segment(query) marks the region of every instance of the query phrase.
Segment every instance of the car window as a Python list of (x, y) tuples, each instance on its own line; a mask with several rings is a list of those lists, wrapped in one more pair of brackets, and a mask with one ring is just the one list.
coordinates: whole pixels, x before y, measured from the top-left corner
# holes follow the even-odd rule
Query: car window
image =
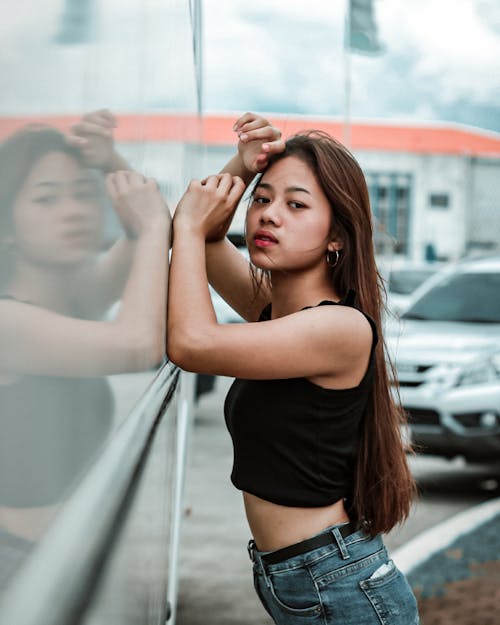
[(405, 295), (409, 295), (428, 278), (435, 273), (435, 269), (408, 269), (404, 270), (394, 270), (390, 272), (388, 288), (389, 292)]
[(401, 317), (408, 318), (432, 320), (500, 323), (500, 273), (461, 273), (449, 277), (440, 282), (420, 297)]

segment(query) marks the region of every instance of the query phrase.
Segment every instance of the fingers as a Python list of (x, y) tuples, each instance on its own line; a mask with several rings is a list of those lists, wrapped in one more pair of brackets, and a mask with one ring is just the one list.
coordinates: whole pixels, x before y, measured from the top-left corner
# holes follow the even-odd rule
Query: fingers
[(231, 205), (236, 206), (243, 194), (246, 188), (244, 181), (238, 176), (233, 176), (230, 181), (231, 185), (228, 195), (228, 201)]
[(111, 198), (113, 202), (116, 200), (117, 196), (117, 190), (115, 185), (116, 173), (112, 174), (109, 174), (105, 179), (105, 184), (107, 192), (110, 198)]
[(214, 191), (218, 188), (219, 180), (219, 175), (211, 175), (206, 178), (200, 184), (205, 187), (207, 191)]
[(262, 150), (268, 155), (281, 153), (285, 150), (286, 144), (283, 139), (280, 138), (273, 141), (269, 141), (262, 144)]
[(211, 175), (201, 180), (191, 180), (187, 190), (193, 193), (198, 193), (212, 195), (216, 198), (222, 199), (232, 205), (235, 199), (239, 199), (245, 190), (246, 186), (242, 179), (227, 173)]
[(106, 178), (106, 186), (110, 195), (114, 200), (124, 196), (129, 191), (134, 188), (138, 188), (147, 185), (152, 187), (158, 189), (158, 185), (154, 179), (148, 179), (138, 172), (134, 171), (120, 171), (110, 174)]
[(281, 138), (281, 131), (264, 118), (251, 113), (247, 113), (236, 121), (232, 129), (238, 134), (240, 141), (247, 142), (254, 140), (269, 141), (273, 141)]
[(230, 191), (233, 184), (233, 176), (228, 173), (218, 174), (218, 179), (219, 177), (217, 189), (221, 195), (227, 195)]
[(96, 111), (83, 115), (80, 121), (72, 125), (67, 140), (68, 144), (79, 147), (85, 146), (89, 141), (89, 134), (107, 139), (113, 139), (113, 128), (117, 127), (116, 119), (112, 113), (106, 109), (101, 110)]
[(199, 181), (195, 180), (191, 181), (191, 185), (198, 187), (199, 186), (205, 187), (207, 191), (219, 191), (223, 193), (227, 193), (231, 185), (231, 180), (232, 176), (228, 173), (221, 174), (217, 174), (211, 175)]
[(82, 116), (82, 120), (86, 121), (111, 128), (116, 127), (117, 123), (116, 117), (107, 109), (102, 109), (90, 112)]
[(79, 137), (92, 134), (93, 135), (101, 136), (107, 138), (109, 138), (113, 136), (112, 130), (107, 126), (103, 126), (94, 122), (88, 121), (81, 121), (71, 126), (72, 135), (70, 137), (75, 135)]
[(243, 115), (235, 122), (233, 126), (233, 130), (237, 132), (241, 131), (241, 127), (248, 123), (251, 123), (259, 119), (263, 121), (265, 126), (268, 122), (266, 120), (253, 113), (248, 112)]
[(270, 122), (266, 119), (254, 113), (246, 113), (237, 120), (233, 126), (233, 130), (239, 133), (248, 130), (253, 130), (260, 127), (271, 126)]

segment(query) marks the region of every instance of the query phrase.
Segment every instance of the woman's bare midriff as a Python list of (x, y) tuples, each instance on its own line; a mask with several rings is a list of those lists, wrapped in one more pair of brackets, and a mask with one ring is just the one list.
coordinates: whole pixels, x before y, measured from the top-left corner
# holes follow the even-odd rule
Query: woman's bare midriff
[(305, 508), (289, 507), (272, 503), (248, 493), (243, 492), (246, 514), (252, 535), (259, 550), (264, 551), (274, 551), (309, 538), (330, 526), (350, 522), (344, 506), (344, 501), (340, 500), (335, 503), (325, 507)]

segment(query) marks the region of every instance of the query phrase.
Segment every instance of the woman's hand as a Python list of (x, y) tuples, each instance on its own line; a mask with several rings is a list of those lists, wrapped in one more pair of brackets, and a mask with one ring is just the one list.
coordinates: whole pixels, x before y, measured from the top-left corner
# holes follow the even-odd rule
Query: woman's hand
[(222, 174), (213, 175), (203, 180), (192, 180), (177, 207), (174, 216), (174, 229), (185, 226), (200, 233), (206, 241), (214, 241), (224, 238), (239, 201), (245, 189), (245, 183), (237, 176), (233, 176), (227, 172)]
[(156, 180), (146, 178), (137, 172), (131, 171), (120, 171), (107, 176), (106, 181), (107, 190), (128, 237), (132, 239), (138, 238), (149, 227), (155, 227), (159, 217), (170, 219), (170, 214), (167, 206), (161, 195)]
[(285, 147), (285, 143), (281, 138), (281, 131), (275, 127), (266, 119), (253, 113), (246, 113), (235, 122), (233, 129), (238, 135), (239, 139), (238, 148), (238, 152), (244, 166), (247, 170), (255, 174), (261, 171), (267, 166), (270, 155), (284, 151)]
[(71, 134), (66, 138), (69, 144), (79, 149), (87, 167), (99, 169), (105, 172), (110, 172), (128, 168), (127, 164), (114, 149), (114, 129), (118, 125), (115, 117), (107, 108), (85, 114), (80, 121), (71, 127)]

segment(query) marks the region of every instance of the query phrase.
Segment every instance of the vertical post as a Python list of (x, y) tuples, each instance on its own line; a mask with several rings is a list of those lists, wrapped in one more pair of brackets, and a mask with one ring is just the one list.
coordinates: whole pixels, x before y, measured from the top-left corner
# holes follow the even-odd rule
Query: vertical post
[(169, 553), (169, 563), (167, 597), (167, 601), (169, 609), (168, 624), (175, 625), (177, 610), (177, 601), (179, 574), (179, 559), (185, 478), (189, 448), (190, 432), (194, 407), (195, 383), (195, 375), (181, 370), (180, 385), (177, 398), (176, 449), (174, 483), (172, 498), (171, 525)]
[(202, 116), (203, 110), (203, 25), (202, 0), (194, 0), (192, 5), (193, 9), (193, 32), (194, 54), (194, 60), (196, 76), (197, 94), (197, 102), (198, 114)]
[(343, 142), (346, 147), (350, 148), (351, 142), (351, 5), (351, 0), (345, 0), (344, 51), (343, 49), (344, 67), (344, 108), (343, 131)]

